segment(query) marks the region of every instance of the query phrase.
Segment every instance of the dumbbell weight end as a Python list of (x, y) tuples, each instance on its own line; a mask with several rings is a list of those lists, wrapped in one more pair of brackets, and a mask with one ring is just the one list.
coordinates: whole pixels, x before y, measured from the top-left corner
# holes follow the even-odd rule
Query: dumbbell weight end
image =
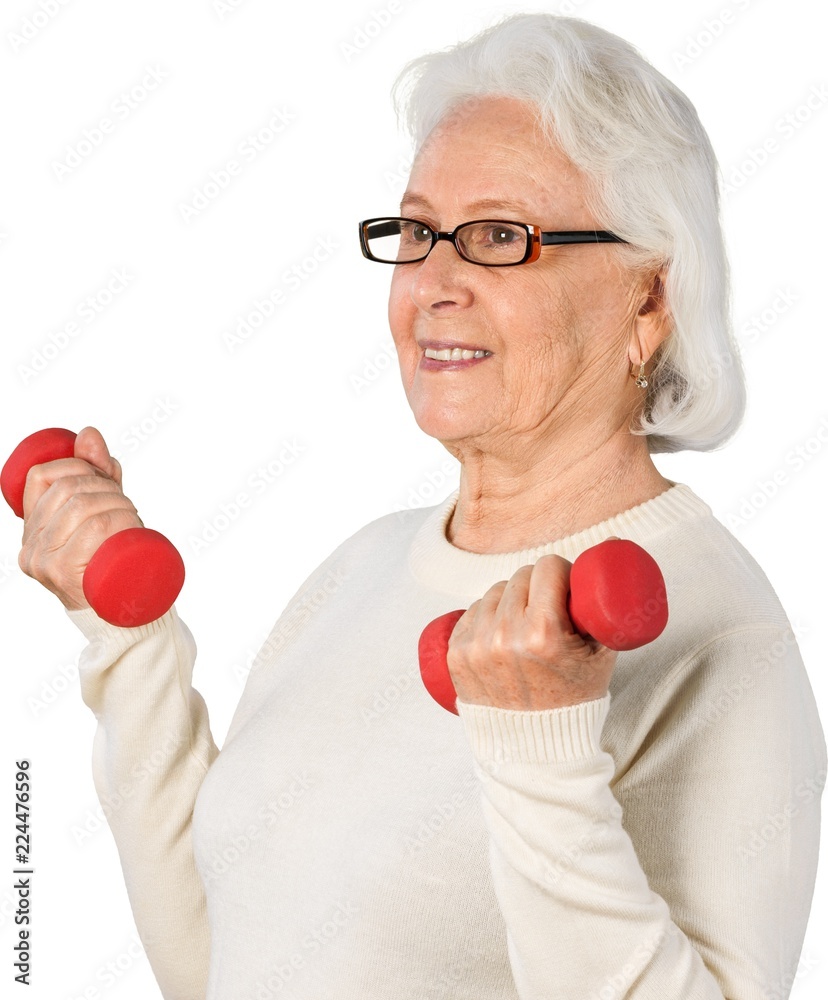
[(173, 544), (161, 533), (145, 527), (135, 527), (121, 530), (103, 541), (90, 560), (83, 574), (83, 592), (90, 605), (103, 620), (120, 627), (136, 627), (147, 624), (163, 616), (173, 604), (183, 587), (185, 572), (183, 559)]

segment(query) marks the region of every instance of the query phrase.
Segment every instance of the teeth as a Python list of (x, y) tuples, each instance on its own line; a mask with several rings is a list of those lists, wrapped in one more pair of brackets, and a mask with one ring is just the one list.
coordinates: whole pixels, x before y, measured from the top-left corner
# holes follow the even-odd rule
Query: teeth
[(425, 351), (425, 357), (442, 361), (478, 358), (489, 356), (492, 352), (484, 350), (465, 350), (460, 348), (437, 350), (427, 348)]

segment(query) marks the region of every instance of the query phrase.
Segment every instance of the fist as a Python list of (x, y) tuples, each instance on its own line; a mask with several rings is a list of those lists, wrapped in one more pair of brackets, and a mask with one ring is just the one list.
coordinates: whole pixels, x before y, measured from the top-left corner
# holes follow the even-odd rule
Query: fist
[(569, 706), (603, 697), (607, 692), (618, 653), (592, 639), (586, 639), (574, 630), (566, 610), (571, 562), (558, 555), (542, 555), (535, 564), (520, 567), (508, 581), (498, 581), (457, 620), (448, 643), (447, 664), (459, 701), (514, 710), (543, 710)]
[(35, 579), (58, 597), (67, 609), (74, 610), (89, 607), (82, 589), (83, 573), (93, 554), (105, 539), (126, 528), (144, 526), (133, 504), (123, 493), (121, 486), (121, 465), (110, 454), (100, 432), (92, 426), (78, 432), (74, 447), (74, 456), (32, 466), (27, 476), (23, 497), (24, 533), (18, 563), (23, 572)]

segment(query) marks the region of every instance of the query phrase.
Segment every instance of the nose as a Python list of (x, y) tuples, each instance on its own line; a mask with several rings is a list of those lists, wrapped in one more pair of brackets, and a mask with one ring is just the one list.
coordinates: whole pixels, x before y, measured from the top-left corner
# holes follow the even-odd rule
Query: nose
[(471, 289), (472, 269), (479, 269), (473, 264), (461, 258), (456, 249), (450, 240), (437, 240), (426, 259), (411, 266), (416, 269), (411, 279), (410, 292), (412, 300), (420, 309), (427, 312), (468, 307), (472, 302), (474, 297)]

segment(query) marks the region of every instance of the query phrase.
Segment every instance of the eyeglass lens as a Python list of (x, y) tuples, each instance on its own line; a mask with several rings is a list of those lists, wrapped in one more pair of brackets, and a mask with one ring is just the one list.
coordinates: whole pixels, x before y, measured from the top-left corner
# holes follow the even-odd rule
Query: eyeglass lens
[[(456, 234), (461, 254), (474, 261), (485, 264), (506, 264), (520, 261), (526, 253), (527, 234), (525, 229), (495, 221), (479, 221), (459, 227)], [(369, 251), (376, 257), (384, 261), (398, 263), (408, 262), (424, 258), (431, 247), (432, 231), (426, 226), (413, 220), (385, 219), (367, 226), (367, 240)]]

